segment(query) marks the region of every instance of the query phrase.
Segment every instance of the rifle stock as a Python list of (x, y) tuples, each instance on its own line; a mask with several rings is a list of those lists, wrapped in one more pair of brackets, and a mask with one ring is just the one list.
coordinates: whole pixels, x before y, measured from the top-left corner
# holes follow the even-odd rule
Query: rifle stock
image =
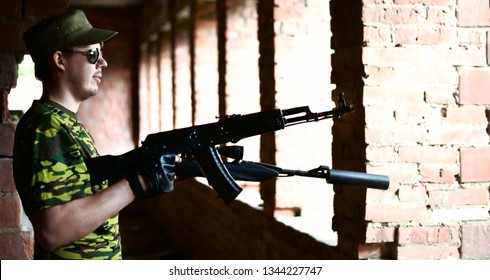
[(182, 154), (184, 159), (194, 157), (197, 161), (203, 173), (211, 186), (223, 200), (227, 204), (231, 203), (240, 193), (241, 189), (235, 182), (213, 147), (230, 142), (235, 143), (244, 138), (258, 135), (283, 129), (288, 126), (342, 116), (344, 113), (353, 111), (353, 105), (346, 105), (343, 94), (339, 94), (339, 104), (334, 110), (317, 113), (312, 113), (307, 106), (283, 110), (277, 109), (243, 115), (232, 115), (219, 118), (218, 122), (150, 134), (146, 138), (140, 147), (121, 155), (116, 156), (108, 155), (85, 159), (86, 164), (93, 184), (97, 184), (105, 180), (116, 181), (121, 179), (136, 171), (145, 161), (166, 154)]

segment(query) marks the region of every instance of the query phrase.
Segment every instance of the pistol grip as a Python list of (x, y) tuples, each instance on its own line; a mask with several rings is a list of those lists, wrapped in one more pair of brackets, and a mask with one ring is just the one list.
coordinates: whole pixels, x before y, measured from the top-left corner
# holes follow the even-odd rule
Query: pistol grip
[(197, 160), (204, 175), (207, 179), (209, 184), (218, 194), (221, 199), (227, 204), (231, 203), (241, 192), (242, 188), (238, 186), (222, 161), (215, 147), (211, 146), (209, 147), (203, 147), (193, 151), (194, 158)]

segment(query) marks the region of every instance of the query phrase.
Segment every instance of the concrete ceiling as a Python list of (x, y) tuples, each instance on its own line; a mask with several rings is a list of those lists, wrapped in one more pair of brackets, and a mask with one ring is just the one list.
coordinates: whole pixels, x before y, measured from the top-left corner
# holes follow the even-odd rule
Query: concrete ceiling
[(113, 7), (114, 8), (128, 7), (135, 6), (139, 5), (142, 0), (68, 0), (68, 2), (70, 6), (83, 8), (84, 7), (92, 7), (109, 8)]

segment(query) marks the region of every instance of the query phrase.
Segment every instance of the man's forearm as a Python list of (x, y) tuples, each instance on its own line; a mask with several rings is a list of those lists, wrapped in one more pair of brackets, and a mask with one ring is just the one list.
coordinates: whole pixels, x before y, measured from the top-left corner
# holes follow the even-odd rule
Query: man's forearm
[(121, 180), (103, 191), (93, 195), (78, 199), (37, 212), (30, 215), (30, 219), (34, 227), (36, 234), (36, 239), (43, 249), (50, 252), (59, 247), (76, 241), (84, 237), (97, 228), (108, 219), (115, 216), (125, 207), (135, 199), (134, 195), (126, 180)]

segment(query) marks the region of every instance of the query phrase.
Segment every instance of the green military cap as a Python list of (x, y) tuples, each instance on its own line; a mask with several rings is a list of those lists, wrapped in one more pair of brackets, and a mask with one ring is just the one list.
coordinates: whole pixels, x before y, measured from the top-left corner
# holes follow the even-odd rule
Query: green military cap
[(36, 62), (69, 45), (87, 45), (104, 42), (109, 40), (115, 36), (118, 32), (103, 29), (93, 28), (82, 10), (75, 10), (52, 16), (41, 21), (30, 28), (25, 32), (23, 37), (27, 48), (34, 62)]

